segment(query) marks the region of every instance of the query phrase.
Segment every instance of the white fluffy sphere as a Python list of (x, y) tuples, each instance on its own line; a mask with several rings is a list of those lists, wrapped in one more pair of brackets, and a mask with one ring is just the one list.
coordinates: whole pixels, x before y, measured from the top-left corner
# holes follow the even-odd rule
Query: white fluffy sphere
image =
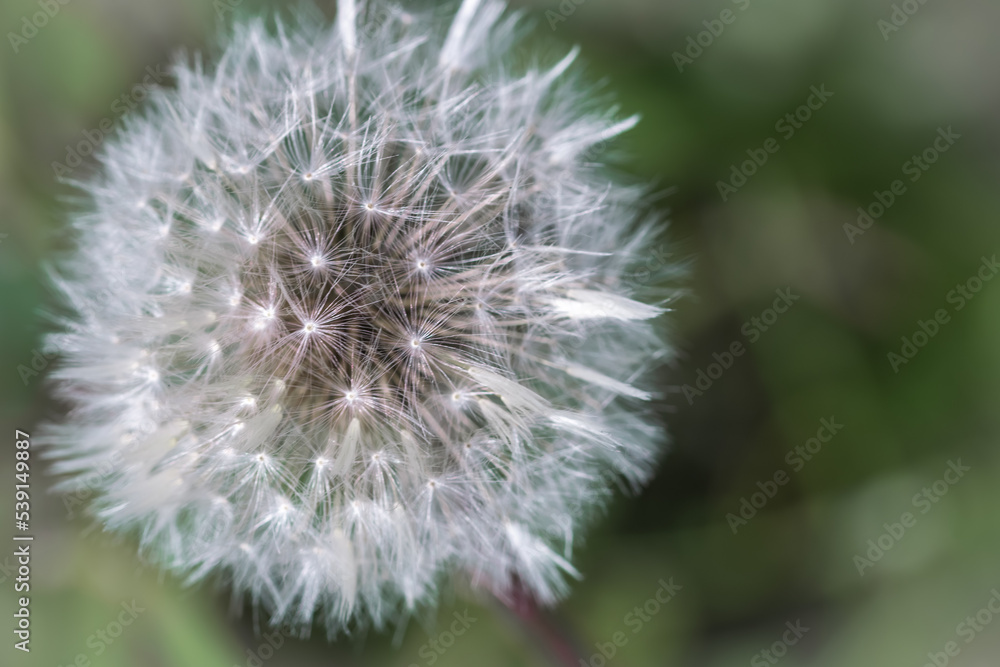
[(446, 574), (505, 596), (516, 584), (546, 603), (565, 594), (575, 534), (619, 479), (636, 486), (650, 475), (662, 433), (644, 406), (643, 374), (667, 349), (649, 322), (664, 309), (638, 300), (631, 272), (645, 265), (660, 223), (641, 216), (641, 191), (615, 183), (594, 160), (593, 149), (635, 124), (597, 111), (571, 69), (576, 51), (554, 65), (514, 73), (508, 54), (519, 30), (500, 2), (466, 0), (450, 22), (387, 5), (342, 1), (335, 26), (303, 19), (268, 30), (261, 21), (238, 25), (213, 70), (196, 63), (175, 67), (176, 89), (157, 91), (101, 154), (101, 175), (82, 184), (91, 205), (74, 219), (79, 249), (60, 269), (59, 283), (74, 313), (49, 343), (64, 356), (53, 381), (72, 411), (46, 435), (72, 485), (103, 469), (94, 513), (110, 529), (137, 535), (146, 553), (194, 581), (215, 573), (270, 612), (272, 622), (308, 626), (318, 613), (330, 633), (389, 621), (431, 601)]

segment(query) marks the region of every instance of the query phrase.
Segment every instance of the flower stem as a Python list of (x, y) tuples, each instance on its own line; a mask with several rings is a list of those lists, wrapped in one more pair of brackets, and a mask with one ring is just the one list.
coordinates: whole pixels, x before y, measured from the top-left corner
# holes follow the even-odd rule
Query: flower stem
[(580, 643), (573, 635), (565, 621), (555, 618), (553, 614), (542, 609), (532, 595), (523, 586), (517, 585), (510, 595), (501, 600), (504, 606), (516, 620), (524, 632), (532, 638), (534, 642), (542, 648), (555, 665), (562, 667), (579, 667), (587, 662), (581, 658)]

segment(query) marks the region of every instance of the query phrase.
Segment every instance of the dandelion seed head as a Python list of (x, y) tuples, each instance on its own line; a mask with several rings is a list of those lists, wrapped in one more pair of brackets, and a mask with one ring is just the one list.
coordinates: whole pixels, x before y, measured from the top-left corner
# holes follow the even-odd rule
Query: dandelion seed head
[(58, 456), (110, 466), (92, 510), (109, 529), (137, 534), (148, 555), (194, 582), (218, 572), (235, 592), (270, 611), (272, 622), (307, 628), (318, 617), (331, 635), (392, 623), (433, 602), (446, 579), (463, 579), (503, 597), (522, 585), (544, 604), (562, 598), (578, 573), (569, 561), (575, 537), (620, 480), (637, 487), (649, 478), (663, 437), (645, 402), (652, 397), (645, 374), (668, 350), (653, 324), (670, 292), (657, 293), (632, 277), (647, 267), (661, 221), (644, 213), (641, 189), (619, 184), (590, 151), (635, 124), (604, 112), (571, 66), (577, 50), (553, 66), (516, 71), (508, 55), (522, 28), (497, 0), (464, 0), (451, 21), (380, 2), (341, 1), (339, 19), (330, 26), (306, 16), (271, 29), (263, 20), (236, 25), (214, 70), (196, 63), (175, 66), (176, 88), (157, 90), (102, 150), (100, 175), (84, 185), (91, 207), (74, 218), (79, 250), (61, 266), (59, 282), (75, 314), (51, 340), (65, 357), (52, 380), (72, 408), (64, 422), (48, 426), (45, 438)]

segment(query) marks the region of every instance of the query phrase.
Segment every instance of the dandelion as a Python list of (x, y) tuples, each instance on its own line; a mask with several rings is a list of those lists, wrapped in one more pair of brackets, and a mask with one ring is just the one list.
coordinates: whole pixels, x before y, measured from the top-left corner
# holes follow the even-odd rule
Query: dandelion
[(269, 611), (272, 622), (307, 628), (319, 618), (331, 636), (367, 625), (384, 626), (430, 605), (446, 579), (459, 580), (507, 599), (523, 588), (542, 604), (555, 602), (579, 574), (570, 562), (583, 523), (621, 480), (635, 488), (649, 478), (662, 437), (644, 405), (653, 395), (642, 376), (667, 350), (651, 323), (664, 307), (643, 302), (629, 279), (658, 231), (658, 221), (641, 215), (642, 191), (613, 182), (589, 151), (635, 124), (592, 109), (591, 96), (571, 69), (577, 49), (556, 64), (515, 74), (507, 55), (519, 33), (519, 21), (494, 0), (465, 0), (451, 23), (394, 6), (341, 0), (334, 26), (303, 18), (268, 29), (262, 20), (237, 25), (213, 70), (196, 61), (175, 66), (176, 88), (153, 92), (141, 117), (132, 118), (102, 152), (100, 176), (81, 184), (91, 205), (74, 219), (79, 248), (55, 278), (73, 312), (48, 342), (64, 356), (53, 382), (72, 410), (46, 434), (61, 474), (105, 470), (93, 512), (109, 530), (136, 535), (145, 553), (192, 582), (220, 575), (235, 595)]

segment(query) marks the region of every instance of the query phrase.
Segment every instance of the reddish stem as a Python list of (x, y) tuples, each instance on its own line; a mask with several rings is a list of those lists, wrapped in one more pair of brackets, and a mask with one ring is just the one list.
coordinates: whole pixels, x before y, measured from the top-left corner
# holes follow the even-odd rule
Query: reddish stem
[(579, 649), (579, 642), (574, 639), (565, 623), (554, 619), (552, 615), (542, 610), (532, 595), (522, 585), (517, 585), (507, 599), (502, 599), (503, 604), (517, 619), (520, 625), (546, 652), (556, 665), (564, 667), (578, 667), (589, 664), (581, 657), (582, 653)]

